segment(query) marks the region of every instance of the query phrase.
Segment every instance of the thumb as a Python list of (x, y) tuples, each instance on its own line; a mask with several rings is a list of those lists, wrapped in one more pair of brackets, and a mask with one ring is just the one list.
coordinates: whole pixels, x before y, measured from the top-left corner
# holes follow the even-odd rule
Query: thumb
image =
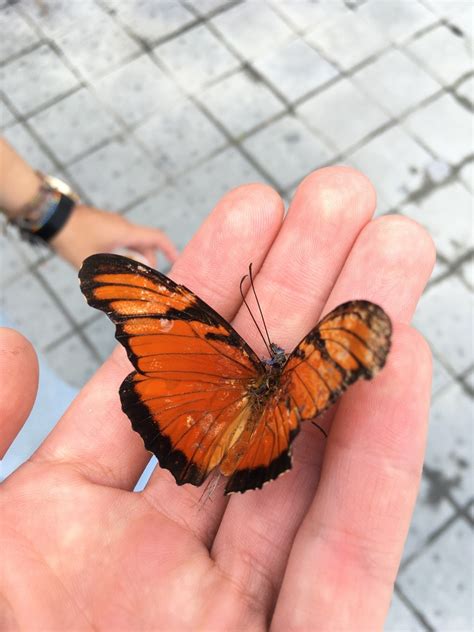
[(0, 332), (0, 373), (1, 377), (0, 386), (0, 458), (2, 458), (21, 429), (29, 415), (36, 397), (38, 385), (38, 360), (34, 349), (30, 342), (18, 332), (12, 329), (1, 327)]

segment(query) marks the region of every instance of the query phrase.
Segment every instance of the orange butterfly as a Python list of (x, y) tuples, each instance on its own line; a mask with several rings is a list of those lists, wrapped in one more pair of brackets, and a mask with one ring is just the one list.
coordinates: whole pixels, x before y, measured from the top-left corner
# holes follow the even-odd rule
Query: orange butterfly
[(146, 448), (157, 456), (159, 465), (172, 473), (178, 485), (189, 483), (198, 487), (215, 468), (228, 478), (224, 494), (258, 488), (291, 468), (291, 444), (298, 432), (302, 421), (312, 420), (330, 406), (350, 384), (360, 378), (371, 379), (384, 365), (390, 347), (391, 329), (390, 319), (379, 306), (361, 299), (342, 304), (322, 319), (289, 355), (274, 343), (269, 343), (270, 359), (261, 360), (229, 323), (190, 290), (149, 267), (118, 255), (98, 254), (86, 259), (79, 274), (82, 291), (90, 305), (105, 312), (116, 325), (116, 338), (124, 346), (135, 369), (120, 386), (121, 407), (143, 439)]

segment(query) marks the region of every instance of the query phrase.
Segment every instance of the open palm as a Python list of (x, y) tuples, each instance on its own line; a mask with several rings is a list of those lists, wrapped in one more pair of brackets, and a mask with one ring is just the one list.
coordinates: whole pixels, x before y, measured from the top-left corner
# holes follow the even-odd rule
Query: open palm
[[(220, 202), (172, 269), (173, 279), (188, 286), (227, 319), (261, 356), (262, 342), (241, 305), (238, 282), (252, 260), (257, 290), (272, 339), (288, 351), (315, 325), (321, 315), (345, 300), (363, 298), (380, 304), (394, 321), (393, 345), (386, 367), (373, 382), (356, 383), (321, 423), (332, 427), (328, 439), (308, 423), (294, 442), (292, 471), (259, 490), (224, 498), (219, 487), (203, 505), (201, 488), (176, 486), (170, 473), (157, 467), (142, 493), (132, 491), (149, 457), (120, 408), (118, 387), (131, 367), (122, 349), (117, 349), (82, 391), (36, 454), (0, 486), (0, 620), (6, 629), (45, 630), (280, 630), (377, 630), (382, 628), (418, 488), (427, 424), (431, 372), (430, 353), (421, 336), (407, 324), (432, 268), (434, 253), (431, 240), (417, 224), (394, 215), (371, 221), (376, 199), (370, 183), (359, 173), (340, 166), (316, 171), (301, 184), (285, 220), (280, 196), (264, 185), (247, 185), (230, 192)], [(20, 423), (12, 410), (9, 421)]]

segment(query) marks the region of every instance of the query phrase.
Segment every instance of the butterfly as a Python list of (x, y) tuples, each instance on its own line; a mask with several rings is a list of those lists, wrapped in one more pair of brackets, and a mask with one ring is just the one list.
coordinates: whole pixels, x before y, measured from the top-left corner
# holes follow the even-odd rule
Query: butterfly
[(218, 471), (227, 478), (224, 494), (256, 489), (291, 468), (291, 446), (303, 421), (312, 421), (335, 402), (347, 387), (360, 378), (372, 379), (384, 365), (391, 342), (391, 321), (380, 306), (364, 300), (349, 301), (337, 307), (323, 318), (288, 355), (275, 343), (266, 344), (271, 358), (261, 359), (226, 320), (190, 290), (150, 267), (119, 255), (97, 254), (86, 259), (79, 273), (81, 289), (90, 305), (106, 313), (116, 327), (116, 338), (125, 348), (135, 370), (126, 377), (119, 390), (122, 408), (131, 421), (133, 429), (141, 435), (146, 449), (155, 454), (161, 467), (170, 471), (178, 484), (201, 485), (211, 472)]

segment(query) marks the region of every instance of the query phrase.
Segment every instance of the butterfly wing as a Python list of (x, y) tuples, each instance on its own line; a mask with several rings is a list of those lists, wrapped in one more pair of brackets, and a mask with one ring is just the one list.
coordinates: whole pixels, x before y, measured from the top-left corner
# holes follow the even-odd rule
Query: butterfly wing
[(283, 371), (283, 375), (288, 377), (288, 395), (291, 406), (297, 410), (301, 421), (312, 419), (324, 411), (337, 400), (350, 384), (361, 378), (372, 379), (384, 365), (390, 348), (392, 329), (390, 319), (380, 307), (368, 301), (357, 300), (344, 303), (333, 310), (301, 341), (289, 357)]
[(213, 468), (217, 467), (246, 427), (253, 408), (248, 396), (249, 387), (263, 371), (263, 366), (256, 354), (224, 319), (188, 289), (149, 267), (118, 255), (100, 254), (86, 259), (79, 274), (82, 291), (90, 305), (105, 312), (116, 325), (116, 337), (125, 348), (136, 371), (127, 376), (120, 389), (122, 408), (131, 420), (133, 428), (142, 436), (146, 447), (158, 457), (160, 466), (170, 470), (178, 484), (190, 483), (199, 486)]

